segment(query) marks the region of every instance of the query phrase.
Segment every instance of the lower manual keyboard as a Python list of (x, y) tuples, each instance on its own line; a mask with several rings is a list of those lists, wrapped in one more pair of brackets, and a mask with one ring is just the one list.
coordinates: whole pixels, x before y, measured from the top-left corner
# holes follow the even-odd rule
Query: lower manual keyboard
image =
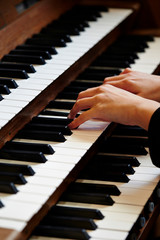
[[(102, 180), (93, 180), (78, 178), (75, 182), (82, 184), (82, 189), (79, 190), (84, 194), (85, 185), (89, 184), (94, 186), (91, 191), (99, 192), (98, 187), (111, 186), (115, 186), (119, 189), (120, 193), (111, 193), (111, 198), (115, 202), (111, 204), (98, 203), (94, 203), (94, 197), (92, 201), (87, 203), (88, 199), (81, 201), (81, 196), (77, 194), (77, 198), (72, 199), (71, 195), (68, 195), (68, 201), (62, 196), (56, 206), (64, 208), (64, 213), (68, 207), (73, 208), (75, 212), (78, 208), (86, 211), (91, 210), (100, 211), (103, 216), (102, 219), (91, 218), (97, 226), (91, 230), (89, 226), (81, 227), (80, 222), (77, 228), (81, 230), (80, 235), (75, 235), (76, 229), (74, 223), (67, 223), (63, 222), (62, 216), (68, 217), (70, 222), (72, 218), (72, 211), (68, 209), (68, 214), (63, 215), (63, 211), (59, 214), (54, 211), (54, 206), (50, 213), (44, 219), (33, 233), (33, 235), (29, 240), (54, 239), (62, 239), (67, 237), (67, 239), (110, 239), (114, 240), (137, 239), (140, 229), (145, 227), (146, 222), (156, 206), (156, 202), (159, 201), (159, 182), (160, 170), (153, 165), (148, 153), (148, 156), (136, 156), (136, 157), (141, 166), (133, 167), (136, 173), (132, 174), (128, 174), (129, 179), (130, 179), (128, 183)], [(54, 222), (54, 217), (60, 217), (61, 222)], [(52, 222), (46, 219), (52, 216)], [(137, 227), (136, 230), (132, 227), (136, 224)], [(74, 217), (77, 216), (77, 220), (79, 215), (75, 213)], [(88, 215), (83, 220), (83, 221), (87, 220)], [(88, 163), (92, 165), (92, 160)], [(88, 187), (88, 193), (91, 192)], [(72, 193), (75, 194), (76, 190)]]

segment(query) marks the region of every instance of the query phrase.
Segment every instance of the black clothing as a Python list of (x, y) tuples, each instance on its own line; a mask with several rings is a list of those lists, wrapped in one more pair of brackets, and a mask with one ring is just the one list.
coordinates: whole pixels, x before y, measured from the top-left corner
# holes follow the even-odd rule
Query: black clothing
[(149, 125), (148, 133), (149, 141), (149, 146), (150, 154), (152, 161), (155, 166), (160, 167), (160, 108), (158, 108), (154, 113), (151, 118)]

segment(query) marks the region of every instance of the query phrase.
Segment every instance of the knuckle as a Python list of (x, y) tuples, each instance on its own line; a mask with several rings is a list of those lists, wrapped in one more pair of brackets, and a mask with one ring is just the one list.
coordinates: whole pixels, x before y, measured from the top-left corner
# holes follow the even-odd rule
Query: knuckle
[(104, 86), (102, 84), (100, 87), (99, 85), (98, 92), (100, 93), (104, 92)]
[(82, 92), (79, 92), (78, 95), (77, 100), (78, 102), (78, 98), (80, 98), (82, 94)]

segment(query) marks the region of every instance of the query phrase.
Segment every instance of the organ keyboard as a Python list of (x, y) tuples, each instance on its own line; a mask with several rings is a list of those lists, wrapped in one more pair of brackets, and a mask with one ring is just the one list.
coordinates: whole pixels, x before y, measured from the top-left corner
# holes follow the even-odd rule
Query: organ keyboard
[[(37, 36), (31, 38), (24, 44), (15, 44), (16, 50), (9, 52), (5, 52), (0, 65), (0, 80), (6, 78), (12, 78), (12, 85), (9, 95), (2, 93), (2, 99), (0, 103), (1, 118), (0, 123), (1, 146), (0, 157), (1, 170), (0, 179), (3, 184), (0, 193), (1, 206), (0, 213), (0, 233), (1, 239), (27, 239), (38, 224), (54, 204), (58, 206), (77, 206), (73, 201), (64, 202), (60, 197), (70, 183), (74, 181), (87, 162), (96, 154), (103, 139), (111, 135), (115, 125), (111, 123), (105, 123), (100, 121), (90, 120), (71, 133), (67, 127), (68, 122), (67, 115), (72, 105), (75, 101), (75, 97), (70, 97), (71, 93), (76, 93), (74, 82), (81, 85), (101, 84), (103, 80), (103, 74), (99, 75), (102, 79), (93, 79), (93, 74), (89, 80), (82, 71), (87, 67), (93, 73), (105, 70), (105, 74), (117, 74), (126, 67), (120, 66), (101, 66), (96, 63), (96, 57), (101, 58), (101, 54), (111, 45), (122, 33), (121, 28), (127, 26), (129, 21), (133, 19), (137, 5), (131, 3), (129, 8), (103, 8), (98, 11), (99, 15), (94, 19), (85, 20), (85, 31), (80, 30), (79, 35), (71, 32), (70, 38), (66, 40), (66, 46), (49, 46), (47, 56), (34, 58), (30, 57), (29, 62), (32, 66), (25, 65), (28, 61), (26, 48), (38, 48), (39, 44), (36, 40)], [(106, 207), (98, 204), (78, 203), (79, 208), (98, 208), (105, 217), (101, 222), (96, 221), (98, 229), (94, 231), (87, 231), (84, 239), (90, 238), (95, 239), (126, 239), (130, 231), (142, 212), (150, 197), (157, 187), (159, 179), (159, 170), (152, 166), (150, 159), (144, 163), (143, 156), (137, 157), (142, 166), (134, 167), (136, 174), (128, 175), (131, 181), (124, 183), (108, 180), (104, 182), (100, 180), (95, 181), (78, 179), (76, 183), (81, 183), (112, 184), (117, 186), (121, 192), (120, 196), (113, 196), (109, 201), (116, 204)], [(137, 59), (129, 67), (150, 73), (158, 71), (159, 58), (155, 58), (160, 45), (160, 37), (147, 41), (149, 48), (145, 48), (145, 52), (137, 52)], [(50, 44), (50, 38), (47, 37), (48, 43), (43, 45), (43, 39), (39, 38), (41, 50)], [(63, 89), (71, 84), (71, 90), (63, 95)], [(14, 173), (13, 168), (21, 167), (20, 174)], [(84, 235), (79, 235), (71, 238), (83, 239)], [(4, 188), (8, 177), (11, 184)], [(61, 106), (65, 101), (70, 107)], [(15, 61), (18, 69), (24, 71), (15, 71)], [(54, 125), (61, 130), (52, 130)], [(110, 219), (110, 226), (106, 219), (107, 215)], [(122, 218), (130, 217), (128, 222)], [(42, 238), (32, 236), (31, 239), (37, 239)], [(30, 166), (30, 170), (26, 170), (26, 165)], [(5, 172), (12, 172), (6, 177)], [(146, 224), (141, 221), (141, 228)], [(37, 7), (45, 5), (37, 3)], [(141, 197), (137, 202), (137, 194)], [(154, 210), (153, 219), (157, 215)], [(46, 2), (52, 7), (51, 1)], [(29, 54), (34, 54), (32, 49)], [(155, 209), (160, 209), (156, 204)], [(146, 229), (142, 232), (145, 236)], [(70, 6), (74, 3), (70, 1)]]

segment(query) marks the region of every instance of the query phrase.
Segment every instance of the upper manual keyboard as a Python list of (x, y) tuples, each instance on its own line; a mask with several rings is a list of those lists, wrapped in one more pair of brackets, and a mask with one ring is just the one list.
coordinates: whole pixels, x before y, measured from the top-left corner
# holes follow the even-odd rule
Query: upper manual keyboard
[[(71, 27), (71, 23), (65, 24), (65, 28), (61, 29), (60, 33), (56, 33), (57, 27), (59, 24), (58, 20), (54, 22), (46, 28), (44, 28), (40, 34), (34, 36), (26, 41), (26, 43), (20, 46), (3, 57), (2, 62), (3, 63), (0, 67), (0, 79), (4, 78), (2, 82), (6, 81), (6, 85), (8, 89), (8, 93), (0, 92), (3, 99), (0, 103), (0, 110), (1, 114), (0, 125), (0, 129), (4, 126), (45, 89), (79, 59), (104, 37), (108, 34), (133, 12), (129, 9), (104, 9), (100, 9), (97, 13), (93, 8), (87, 16), (87, 18), (78, 20), (76, 14), (74, 17), (78, 22), (75, 26)], [(64, 16), (61, 21), (65, 19), (65, 14)], [(55, 41), (51, 40), (53, 39), (58, 39)], [(11, 81), (14, 85), (11, 86)]]

